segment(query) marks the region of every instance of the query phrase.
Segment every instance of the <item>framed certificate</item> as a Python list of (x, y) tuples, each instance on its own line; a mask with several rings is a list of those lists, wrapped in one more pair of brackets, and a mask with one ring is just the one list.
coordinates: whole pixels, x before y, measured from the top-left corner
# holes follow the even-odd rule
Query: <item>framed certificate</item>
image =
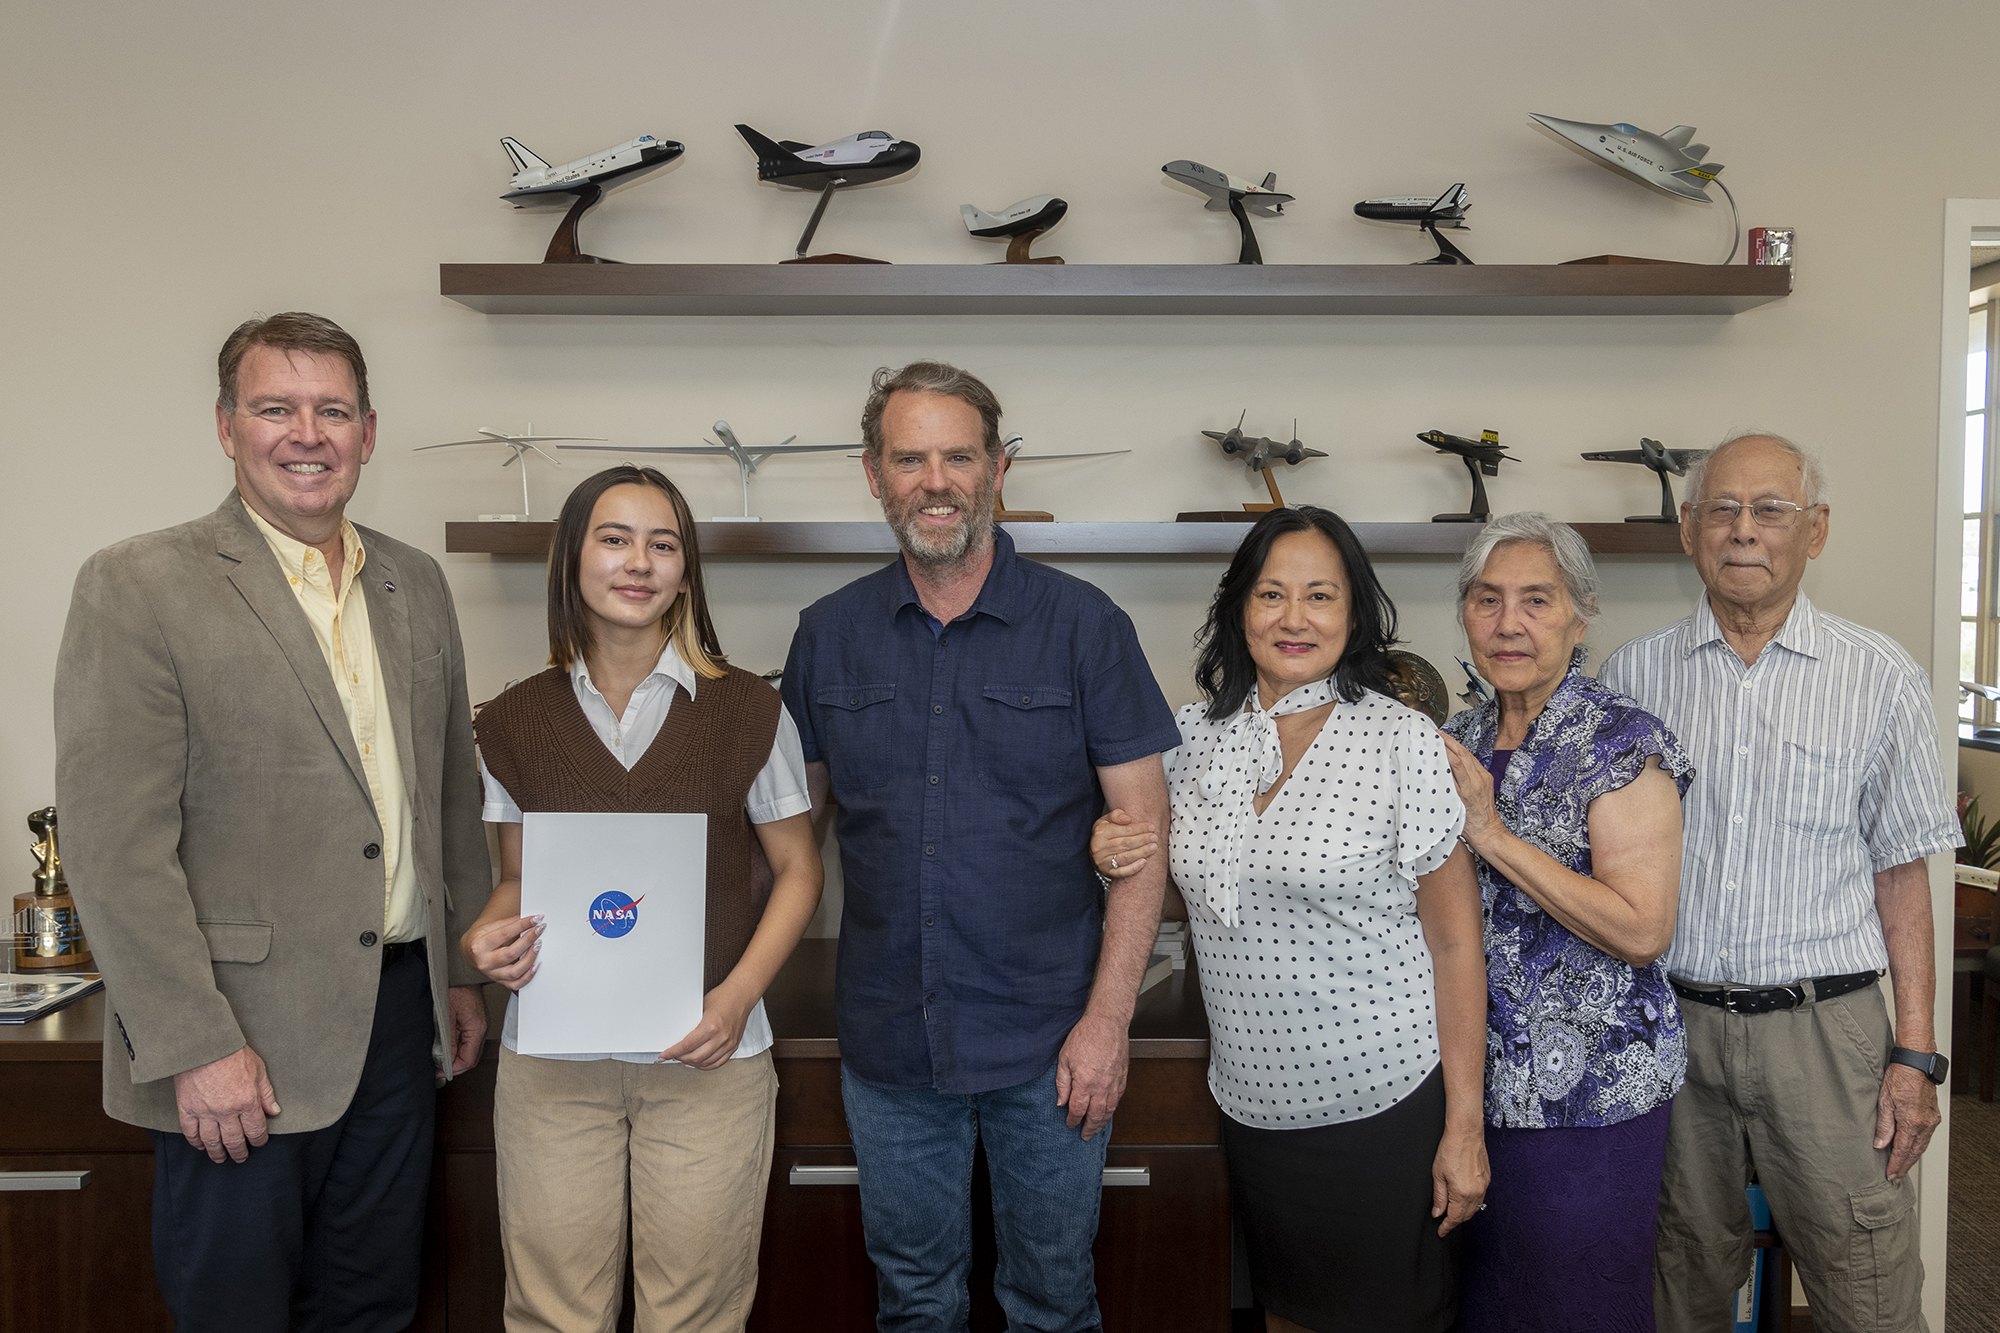
[(519, 993), (517, 1045), (523, 1055), (660, 1051), (682, 1039), (701, 1019), (703, 998), (706, 882), (706, 814), (527, 813), (523, 818), (522, 914), (546, 917), (539, 972)]

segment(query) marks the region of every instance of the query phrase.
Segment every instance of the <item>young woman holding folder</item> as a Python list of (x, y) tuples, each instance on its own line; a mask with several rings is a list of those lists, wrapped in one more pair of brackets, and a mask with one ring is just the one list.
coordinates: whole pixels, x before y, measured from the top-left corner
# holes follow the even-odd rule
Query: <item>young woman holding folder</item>
[[(708, 815), (704, 1008), (701, 1023), (665, 1051), (548, 1057), (516, 1051), (518, 997), (510, 998), (497, 1077), (495, 1125), (509, 1329), (611, 1330), (619, 1313), (629, 1206), (638, 1330), (741, 1330), (755, 1292), (762, 1214), (772, 1155), (776, 1081), (761, 997), (815, 912), (823, 883), (797, 730), (767, 682), (725, 663), (706, 606), (694, 526), (685, 497), (656, 469), (620, 466), (590, 477), (568, 497), (557, 525), (548, 574), (549, 670), (514, 685), (482, 709), (477, 725), (485, 783), (484, 820), (497, 824), (503, 874), (489, 905), (460, 947), (488, 978), (519, 992), (537, 973), (543, 919), (520, 915), (522, 812), (694, 812)], [(752, 838), (776, 875), (761, 917), (753, 895)]]

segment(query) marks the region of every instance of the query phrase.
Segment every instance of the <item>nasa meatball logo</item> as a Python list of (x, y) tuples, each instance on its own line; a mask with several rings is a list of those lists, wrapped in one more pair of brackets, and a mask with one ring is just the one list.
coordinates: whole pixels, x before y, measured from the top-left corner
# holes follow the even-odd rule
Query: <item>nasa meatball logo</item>
[(606, 891), (592, 900), (589, 910), (589, 924), (596, 933), (607, 938), (617, 938), (627, 935), (636, 926), (639, 906), (644, 896), (636, 900), (619, 891)]

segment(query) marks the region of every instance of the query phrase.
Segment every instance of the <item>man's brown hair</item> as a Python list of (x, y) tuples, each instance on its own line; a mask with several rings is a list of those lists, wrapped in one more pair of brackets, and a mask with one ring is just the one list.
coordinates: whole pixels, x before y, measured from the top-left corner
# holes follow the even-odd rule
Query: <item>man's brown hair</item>
[(550, 665), (567, 670), (593, 646), (594, 639), (580, 587), (581, 558), (595, 505), (605, 492), (619, 485), (651, 486), (668, 496), (674, 512), (682, 550), (687, 591), (679, 595), (665, 614), (667, 633), (683, 660), (703, 679), (722, 678), (726, 663), (707, 606), (695, 523), (687, 499), (667, 477), (655, 468), (625, 464), (596, 473), (577, 486), (565, 500), (552, 542), (548, 566), (547, 609)]
[(243, 322), (228, 336), (218, 356), (218, 404), (229, 414), (236, 409), (237, 379), (242, 360), (253, 347), (264, 346), (287, 352), (295, 351), (339, 356), (347, 362), (356, 381), (359, 415), (364, 418), (371, 411), (364, 357), (355, 339), (329, 318), (306, 312), (287, 312)]
[(914, 361), (897, 370), (882, 366), (875, 372), (861, 421), (864, 448), (879, 467), (884, 445), (880, 423), (888, 400), (896, 391), (925, 392), (958, 399), (976, 410), (982, 419), (984, 444), (990, 462), (999, 459), (1003, 445), (998, 427), (1002, 413), (997, 398), (988, 386), (968, 372), (940, 361)]

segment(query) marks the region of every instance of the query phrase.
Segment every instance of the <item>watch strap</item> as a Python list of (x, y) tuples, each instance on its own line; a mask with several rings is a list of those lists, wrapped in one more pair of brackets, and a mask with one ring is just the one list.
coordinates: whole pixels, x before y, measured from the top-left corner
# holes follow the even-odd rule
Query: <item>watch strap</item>
[(1894, 1047), (1889, 1056), (1890, 1062), (1909, 1066), (1924, 1074), (1934, 1085), (1942, 1085), (1948, 1077), (1949, 1061), (1941, 1052), (1921, 1052), (1906, 1048)]

